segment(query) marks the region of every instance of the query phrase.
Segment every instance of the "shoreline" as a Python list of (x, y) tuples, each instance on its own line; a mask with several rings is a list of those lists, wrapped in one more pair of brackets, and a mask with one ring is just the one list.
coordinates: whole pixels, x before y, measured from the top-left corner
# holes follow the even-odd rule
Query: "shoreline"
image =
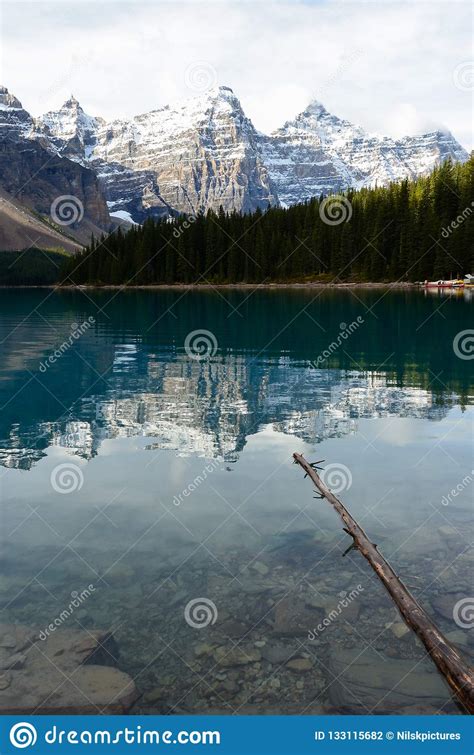
[(296, 283), (289, 282), (285, 283), (266, 283), (262, 284), (252, 283), (240, 283), (218, 284), (204, 283), (186, 284), (182, 283), (172, 284), (150, 284), (132, 285), (116, 284), (96, 285), (92, 284), (72, 285), (20, 285), (14, 286), (0, 285), (0, 289), (47, 289), (71, 291), (80, 290), (200, 290), (222, 289), (227, 290), (251, 289), (255, 290), (306, 289), (329, 289), (342, 290), (355, 288), (360, 289), (422, 289), (421, 284), (409, 282), (364, 282), (330, 283), (314, 282)]

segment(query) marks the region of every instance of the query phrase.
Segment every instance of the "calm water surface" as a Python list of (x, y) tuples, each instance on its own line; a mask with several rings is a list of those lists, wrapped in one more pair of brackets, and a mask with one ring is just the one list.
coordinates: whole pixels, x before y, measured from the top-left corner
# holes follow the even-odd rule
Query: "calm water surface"
[[(119, 666), (133, 676), (142, 694), (135, 712), (337, 713), (342, 712), (456, 712), (450, 694), (411, 632), (405, 634), (396, 610), (361, 555), (353, 551), (342, 557), (350, 542), (327, 504), (313, 499), (311, 486), (290, 460), (294, 450), (325, 461), (327, 478), (415, 594), (468, 659), (474, 647), (472, 634), (456, 611), (458, 602), (472, 595), (473, 361), (457, 357), (452, 343), (458, 333), (472, 326), (472, 302), (464, 296), (435, 296), (417, 292), (288, 290), (284, 291), (69, 291), (3, 291), (0, 296), (1, 363), (0, 374), (1, 619), (44, 628), (69, 604), (71, 594), (94, 584), (94, 591), (60, 628), (112, 629), (120, 650)], [(196, 359), (195, 344), (211, 351)], [(199, 599), (204, 611), (193, 611), (190, 602)]]

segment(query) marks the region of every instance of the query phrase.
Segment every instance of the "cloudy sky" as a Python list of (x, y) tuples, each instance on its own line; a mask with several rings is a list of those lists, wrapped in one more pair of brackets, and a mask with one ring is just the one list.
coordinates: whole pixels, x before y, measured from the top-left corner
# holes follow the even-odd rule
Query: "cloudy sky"
[(138, 114), (200, 91), (209, 82), (231, 86), (258, 129), (269, 132), (300, 112), (312, 98), (322, 101), (331, 112), (364, 126), (367, 130), (396, 135), (412, 134), (438, 127), (449, 128), (466, 148), (472, 148), (473, 66), (473, 19), (471, 2), (451, 0), (444, 2), (331, 1), (215, 0), (211, 2), (92, 0), (29, 2), (3, 0), (0, 20), (1, 52), (0, 82), (10, 89), (34, 115), (59, 107), (72, 91), (89, 113), (110, 118)]

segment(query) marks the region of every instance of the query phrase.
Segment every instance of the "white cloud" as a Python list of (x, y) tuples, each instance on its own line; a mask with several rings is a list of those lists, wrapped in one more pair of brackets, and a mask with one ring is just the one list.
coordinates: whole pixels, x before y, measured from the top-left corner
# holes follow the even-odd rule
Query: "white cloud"
[(4, 0), (1, 26), (2, 58), (2, 80), (35, 115), (58, 106), (73, 92), (89, 112), (109, 118), (134, 115), (193, 93), (186, 87), (185, 70), (196, 61), (206, 61), (215, 69), (218, 82), (232, 87), (259, 130), (270, 131), (300, 112), (311, 98), (321, 99), (329, 110), (374, 131), (400, 135), (438, 126), (448, 127), (467, 148), (472, 147), (471, 93), (455, 87), (452, 73), (461, 62), (472, 59), (471, 3), (281, 2), (137, 2), (9, 2)]

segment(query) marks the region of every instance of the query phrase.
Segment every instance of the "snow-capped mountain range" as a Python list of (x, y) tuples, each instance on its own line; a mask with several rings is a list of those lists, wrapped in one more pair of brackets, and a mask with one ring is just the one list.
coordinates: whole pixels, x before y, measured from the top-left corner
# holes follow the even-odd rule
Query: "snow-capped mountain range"
[(396, 139), (369, 134), (362, 129), (329, 113), (322, 104), (314, 101), (297, 117), (269, 135), (258, 132), (244, 112), (238, 99), (230, 88), (221, 86), (196, 97), (128, 119), (109, 121), (86, 114), (73, 96), (59, 109), (34, 119), (23, 109), (20, 102), (3, 87), (0, 91), (0, 136), (15, 133), (23, 139), (34, 140), (51, 153), (94, 171), (107, 201), (111, 216), (142, 222), (146, 217), (198, 212), (212, 208), (246, 212), (272, 205), (289, 205), (320, 195), (422, 175), (449, 157), (455, 161), (466, 161), (468, 154), (449, 132), (440, 131)]

